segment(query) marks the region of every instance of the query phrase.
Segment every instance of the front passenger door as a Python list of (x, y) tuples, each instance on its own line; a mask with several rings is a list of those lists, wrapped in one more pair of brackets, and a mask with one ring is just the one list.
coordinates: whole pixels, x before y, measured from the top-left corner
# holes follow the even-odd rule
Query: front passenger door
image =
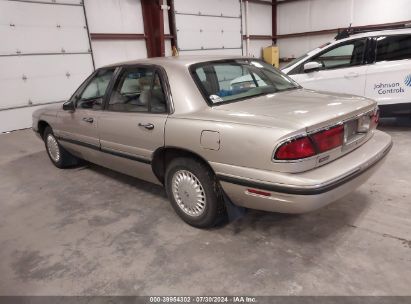
[(319, 63), (323, 66), (319, 71), (303, 72), (303, 66), (301, 69), (302, 73), (290, 76), (305, 88), (316, 90), (326, 91), (364, 96), (367, 67), (364, 63), (365, 61), (365, 54), (367, 39), (357, 39), (342, 43), (332, 47), (317, 55), (311, 58), (302, 64), (313, 61)]
[(116, 69), (112, 68), (102, 69), (95, 72), (77, 91), (71, 99), (75, 106), (75, 111), (58, 111), (58, 134), (61, 144), (71, 151), (75, 155), (88, 160), (93, 159), (95, 155), (95, 151), (100, 149), (100, 145), (97, 126), (98, 116), (103, 109), (104, 101), (109, 84)]

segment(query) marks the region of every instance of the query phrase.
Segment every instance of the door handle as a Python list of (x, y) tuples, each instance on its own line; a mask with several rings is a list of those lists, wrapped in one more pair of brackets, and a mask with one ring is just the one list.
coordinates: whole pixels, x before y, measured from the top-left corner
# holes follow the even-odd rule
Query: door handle
[(91, 117), (84, 117), (82, 120), (89, 123), (93, 123), (94, 119)]
[(142, 124), (144, 123), (139, 123), (138, 126), (146, 128), (146, 129), (150, 130), (154, 129), (154, 125), (150, 123)]
[(350, 73), (344, 75), (344, 77), (348, 79), (351, 78), (355, 78), (359, 76), (359, 74), (354, 72), (350, 72)]

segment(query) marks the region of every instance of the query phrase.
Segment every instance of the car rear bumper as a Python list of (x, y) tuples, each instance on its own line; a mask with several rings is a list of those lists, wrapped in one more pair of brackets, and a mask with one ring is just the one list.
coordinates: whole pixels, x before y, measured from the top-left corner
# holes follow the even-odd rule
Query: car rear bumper
[[(391, 136), (376, 130), (374, 136), (363, 145), (350, 153), (328, 164), (303, 173), (282, 173), (234, 167), (214, 164), (214, 168), (220, 181), (222, 188), (234, 204), (248, 208), (275, 212), (290, 213), (303, 213), (317, 209), (341, 198), (354, 190), (365, 182), (381, 165), (392, 146)], [(260, 191), (262, 194), (251, 193), (249, 189)]]

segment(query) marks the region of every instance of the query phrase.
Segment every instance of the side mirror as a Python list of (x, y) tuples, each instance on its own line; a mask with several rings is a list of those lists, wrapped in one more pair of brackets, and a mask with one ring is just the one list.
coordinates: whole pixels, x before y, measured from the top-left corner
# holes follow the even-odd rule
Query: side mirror
[(304, 72), (312, 72), (320, 70), (323, 66), (322, 64), (318, 62), (312, 61), (313, 62), (309, 62), (305, 64), (304, 65)]
[(71, 101), (65, 101), (67, 102), (63, 103), (63, 110), (65, 111), (69, 111), (73, 112), (75, 111), (75, 107), (73, 102)]

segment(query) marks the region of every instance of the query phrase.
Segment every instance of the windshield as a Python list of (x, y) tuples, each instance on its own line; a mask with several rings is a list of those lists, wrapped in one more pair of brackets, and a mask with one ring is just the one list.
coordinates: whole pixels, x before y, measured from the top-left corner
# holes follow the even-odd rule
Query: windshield
[(247, 60), (242, 59), (238, 60), (230, 60), (209, 62), (197, 64), (191, 67), (191, 71), (197, 84), (209, 103), (214, 105), (227, 102), (231, 102), (250, 98), (258, 96), (292, 89), (299, 88), (299, 85), (290, 78), (270, 65), (258, 60)]

